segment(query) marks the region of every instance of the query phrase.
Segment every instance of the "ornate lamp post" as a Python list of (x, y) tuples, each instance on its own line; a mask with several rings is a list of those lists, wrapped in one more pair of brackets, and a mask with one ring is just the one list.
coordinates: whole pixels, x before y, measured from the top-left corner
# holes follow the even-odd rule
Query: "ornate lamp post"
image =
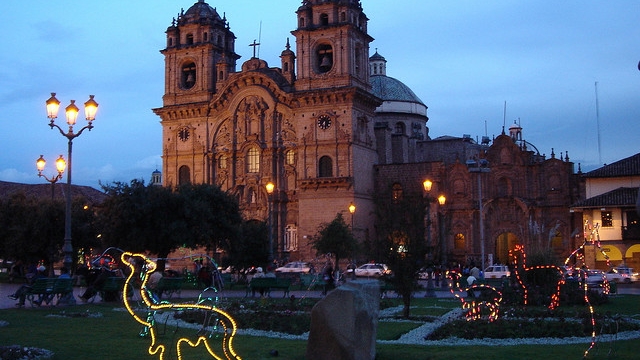
[(351, 203), (350, 204), (348, 208), (348, 209), (351, 215), (351, 230), (353, 233), (354, 229), (354, 213), (356, 212), (356, 208), (355, 204)]
[[(351, 229), (352, 235), (354, 232), (354, 215), (356, 211), (356, 207), (354, 203), (352, 202), (348, 205), (348, 209), (351, 215)], [(352, 262), (352, 273), (352, 279), (355, 280), (355, 268), (357, 267), (356, 256), (355, 252), (354, 251)]]
[(68, 164), (67, 173), (65, 219), (65, 233), (63, 249), (64, 255), (64, 265), (69, 271), (73, 271), (73, 248), (71, 238), (71, 190), (72, 168), (72, 141), (82, 133), (86, 128), (90, 131), (93, 127), (92, 123), (95, 119), (98, 107), (98, 103), (94, 99), (94, 95), (89, 95), (89, 100), (84, 103), (85, 109), (85, 118), (89, 123), (76, 132), (74, 132), (73, 127), (76, 123), (79, 109), (75, 104), (75, 100), (71, 100), (69, 105), (65, 109), (66, 121), (69, 126), (67, 133), (59, 126), (55, 123), (60, 105), (60, 101), (55, 97), (56, 93), (51, 93), (51, 97), (46, 102), (47, 116), (50, 120), (49, 125), (51, 129), (56, 128), (59, 130), (60, 134), (68, 139), (68, 155), (67, 160)]
[[(440, 256), (441, 262), (443, 265), (447, 263), (447, 245), (445, 235), (444, 214), (438, 211), (438, 229), (440, 248), (441, 253)], [(436, 199), (441, 209), (445, 205), (446, 201), (446, 197), (443, 195), (441, 195)], [(441, 284), (444, 289), (446, 286), (446, 280), (442, 276)]]
[(36, 160), (36, 165), (38, 172), (38, 177), (44, 177), (46, 181), (51, 182), (51, 199), (54, 200), (55, 184), (57, 182), (61, 179), (64, 172), (66, 168), (66, 163), (62, 155), (60, 155), (56, 162), (57, 175), (53, 177), (48, 177), (42, 173), (45, 167), (46, 162), (42, 155)]
[[(432, 224), (431, 217), (431, 203), (437, 200), (440, 205), (444, 205), (446, 199), (444, 195), (440, 195), (437, 199), (432, 198), (430, 194), (432, 187), (433, 183), (431, 180), (427, 179), (423, 181), (424, 195), (426, 202), (426, 220), (427, 236), (428, 258), (429, 262), (431, 262), (433, 258), (432, 256), (433, 248), (432, 244), (431, 225)], [(429, 269), (432, 270), (428, 272), (427, 290), (424, 297), (435, 297), (435, 290), (432, 277), (433, 269)]]
[(484, 159), (480, 160), (468, 160), (467, 163), (470, 172), (478, 173), (477, 174), (478, 198), (479, 216), (480, 244), (481, 242), (481, 270), (484, 271), (485, 269), (485, 247), (484, 226), (484, 222), (482, 190), (482, 173), (486, 173), (490, 172), (488, 160)]
[(268, 222), (269, 240), (269, 244), (268, 261), (270, 266), (274, 259), (273, 246), (273, 236), (272, 213), (272, 204), (273, 200), (272, 197), (274, 190), (275, 186), (272, 182), (268, 182), (265, 186), (268, 196)]

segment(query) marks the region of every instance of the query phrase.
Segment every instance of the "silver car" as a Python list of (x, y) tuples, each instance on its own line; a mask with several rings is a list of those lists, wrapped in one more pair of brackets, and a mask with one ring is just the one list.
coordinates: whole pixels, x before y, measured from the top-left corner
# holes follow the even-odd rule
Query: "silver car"
[(279, 267), (275, 269), (275, 272), (288, 273), (309, 273), (311, 269), (309, 263), (303, 262), (290, 262), (283, 266), (284, 267)]
[(385, 264), (365, 264), (355, 269), (355, 275), (358, 277), (378, 277), (392, 273)]

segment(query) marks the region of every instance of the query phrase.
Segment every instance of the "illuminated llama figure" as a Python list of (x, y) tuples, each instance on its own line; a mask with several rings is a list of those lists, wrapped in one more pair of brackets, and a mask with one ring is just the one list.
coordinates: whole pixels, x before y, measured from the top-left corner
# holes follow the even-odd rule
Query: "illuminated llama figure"
[[(502, 300), (502, 293), (495, 288), (484, 284), (474, 284), (466, 288), (460, 287), (459, 279), (460, 275), (456, 273), (452, 273), (448, 272), (446, 277), (450, 279), (450, 292), (461, 301), (463, 310), (465, 310), (465, 317), (467, 321), (473, 321), (482, 319), (483, 311), (489, 313), (488, 320), (491, 322), (498, 320), (499, 316), (500, 304)], [(464, 293), (468, 294), (472, 293), (481, 294), (481, 298), (469, 297), (463, 297)], [(454, 284), (459, 289), (458, 293), (454, 291)]]
[[(192, 347), (196, 347), (203, 343), (213, 360), (241, 360), (240, 356), (235, 353), (232, 342), (237, 330), (236, 323), (230, 315), (214, 306), (202, 303), (180, 303), (158, 302), (152, 298), (147, 288), (147, 282), (150, 274), (156, 270), (157, 266), (155, 262), (143, 255), (126, 252), (121, 255), (122, 262), (129, 267), (130, 273), (126, 280), (123, 292), (123, 301), (127, 310), (136, 321), (145, 326), (151, 339), (151, 343), (148, 350), (149, 355), (158, 355), (160, 360), (164, 360), (164, 356), (169, 346), (174, 346), (178, 360), (182, 360), (181, 346), (185, 343)], [(218, 317), (217, 322), (223, 329), (222, 348), (224, 357), (219, 357), (209, 343), (209, 337), (201, 334), (195, 334), (194, 339), (184, 338), (177, 339), (175, 344), (163, 344), (158, 341), (157, 331), (153, 315), (157, 311), (167, 311), (170, 310), (197, 310), (206, 311)], [(148, 310), (148, 317), (144, 319), (135, 313), (129, 301), (132, 294), (129, 294), (136, 271), (136, 264), (142, 264), (140, 294), (142, 299)]]
[(523, 245), (516, 245), (514, 249), (509, 251), (509, 253), (514, 265), (514, 271), (518, 282), (523, 290), (524, 305), (528, 305), (528, 288), (526, 283), (523, 278), (527, 272), (531, 272), (536, 270), (551, 269), (558, 272), (558, 278), (554, 292), (551, 296), (551, 300), (548, 308), (552, 310), (559, 306), (560, 300), (560, 296), (561, 286), (565, 283), (563, 270), (559, 267), (554, 265), (544, 265), (532, 267), (527, 267), (526, 262), (526, 256)]

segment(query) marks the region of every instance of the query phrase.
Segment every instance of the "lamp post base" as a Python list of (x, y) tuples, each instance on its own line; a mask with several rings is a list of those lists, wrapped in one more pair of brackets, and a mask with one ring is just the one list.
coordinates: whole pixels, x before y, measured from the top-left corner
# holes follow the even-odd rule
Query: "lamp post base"
[(428, 275), (427, 288), (426, 287), (425, 297), (428, 298), (433, 298), (437, 297), (435, 291), (435, 289), (433, 281), (431, 271)]

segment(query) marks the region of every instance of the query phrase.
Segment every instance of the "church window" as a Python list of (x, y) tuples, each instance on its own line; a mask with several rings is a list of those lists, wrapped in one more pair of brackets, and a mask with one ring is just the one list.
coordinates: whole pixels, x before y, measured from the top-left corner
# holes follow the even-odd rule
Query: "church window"
[(203, 36), (203, 40), (204, 42), (208, 42), (208, 32), (204, 32)]
[(189, 89), (193, 87), (195, 83), (196, 79), (196, 68), (195, 63), (191, 62), (187, 62), (182, 65), (181, 84), (184, 89)]
[(290, 150), (286, 152), (286, 164), (289, 165), (294, 165), (295, 163), (295, 151), (291, 150)]
[(324, 14), (324, 13), (320, 15), (320, 24), (323, 25), (328, 25), (329, 23), (329, 18), (328, 14)]
[(223, 43), (222, 38), (220, 35), (218, 35), (217, 40), (217, 44), (218, 46), (222, 46)]
[(459, 233), (454, 236), (454, 248), (457, 249), (465, 249), (466, 246), (465, 237), (463, 234)]
[(190, 175), (190, 170), (188, 166), (184, 165), (179, 168), (178, 175), (178, 184), (181, 185), (188, 184), (191, 182)]
[(258, 149), (254, 148), (250, 148), (247, 153), (247, 172), (251, 173), (255, 173), (259, 172), (260, 164), (260, 155)]
[(392, 186), (392, 199), (395, 203), (396, 202), (402, 199), (403, 194), (403, 190), (401, 185), (398, 183), (394, 183)]
[(193, 34), (187, 34), (186, 37), (186, 44), (188, 45), (192, 45), (194, 42), (194, 38)]
[(289, 63), (287, 62), (285, 62), (283, 66), (283, 70), (284, 72), (288, 72), (289, 70)]
[(318, 177), (333, 177), (333, 168), (332, 161), (331, 157), (327, 156), (322, 156), (319, 160), (319, 166)]
[(401, 122), (399, 122), (395, 124), (395, 133), (398, 134), (405, 134), (405, 124)]
[(218, 159), (218, 168), (221, 169), (226, 169), (227, 167), (227, 156), (225, 155), (221, 155)]
[(345, 12), (341, 12), (340, 19), (341, 22), (345, 22), (346, 20), (346, 14)]
[(167, 43), (168, 47), (174, 46), (173, 45), (173, 38), (168, 38), (168, 45)]
[(604, 227), (613, 227), (613, 216), (611, 211), (601, 210), (601, 226)]

